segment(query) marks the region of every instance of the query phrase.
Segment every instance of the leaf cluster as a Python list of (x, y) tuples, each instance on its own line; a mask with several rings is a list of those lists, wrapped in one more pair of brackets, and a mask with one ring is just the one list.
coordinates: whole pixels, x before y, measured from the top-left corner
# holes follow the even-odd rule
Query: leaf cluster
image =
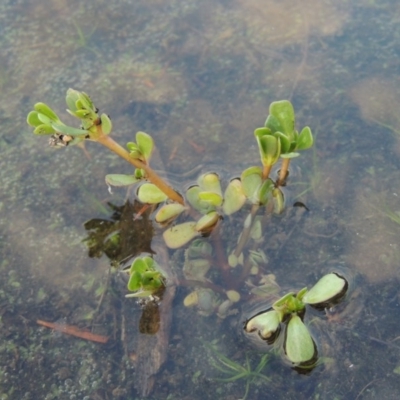
[(164, 282), (164, 278), (157, 264), (153, 258), (148, 256), (139, 257), (134, 260), (128, 272), (129, 274), (129, 280), (127, 285), (128, 291), (135, 292), (126, 296), (128, 297), (146, 297), (154, 294), (161, 288), (165, 286)]
[(318, 309), (331, 306), (341, 300), (346, 293), (348, 284), (345, 278), (334, 272), (324, 275), (310, 290), (306, 288), (301, 289), (297, 294), (293, 292), (289, 292), (273, 303), (272, 307), (258, 313), (245, 322), (244, 330), (248, 333), (255, 333), (263, 340), (270, 344), (274, 343), (280, 334), (281, 331), (285, 329), (284, 350), (287, 357), (291, 362), (301, 367), (305, 366), (309, 367), (315, 365), (316, 357), (316, 345), (308, 329), (303, 320), (306, 304), (308, 304)]

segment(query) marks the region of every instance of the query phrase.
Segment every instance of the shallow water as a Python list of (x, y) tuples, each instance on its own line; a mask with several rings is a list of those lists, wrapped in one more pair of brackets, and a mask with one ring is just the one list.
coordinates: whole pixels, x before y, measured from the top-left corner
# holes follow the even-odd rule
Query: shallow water
[[(262, 246), (268, 258), (264, 273), (274, 273), (280, 287), (298, 289), (312, 284), (331, 266), (344, 265), (357, 275), (357, 287), (362, 294), (356, 314), (330, 320), (320, 340), (322, 354), (329, 358), (308, 375), (299, 375), (272, 353), (263, 373), (271, 380), (266, 384), (256, 380), (250, 385), (248, 398), (395, 399), (399, 397), (400, 338), (398, 285), (400, 253), (397, 240), (400, 229), (399, 205), (400, 101), (399, 61), (400, 6), (390, 1), (338, 1), (296, 0), (145, 1), (14, 1), (0, 5), (0, 155), (0, 212), (1, 283), (0, 288), (0, 389), (3, 399), (140, 399), (135, 382), (142, 375), (129, 358), (121, 335), (124, 325), (135, 331), (141, 311), (136, 308), (127, 322), (124, 312), (132, 305), (123, 301), (124, 291), (115, 273), (109, 274), (111, 255), (91, 258), (84, 240), (89, 234), (83, 223), (95, 219), (116, 222), (125, 211), (126, 192), (117, 189), (112, 196), (103, 181), (106, 173), (129, 173), (131, 168), (95, 144), (86, 143), (87, 153), (76, 147), (56, 151), (48, 147), (46, 138), (34, 137), (24, 120), (35, 102), (44, 101), (60, 112), (65, 109), (64, 96), (69, 86), (89, 93), (97, 106), (112, 117), (115, 139), (124, 144), (140, 129), (153, 135), (157, 145), (154, 167), (168, 171), (172, 180), (182, 185), (195, 178), (181, 175), (200, 165), (202, 170), (220, 169), (225, 181), (259, 159), (253, 131), (264, 122), (271, 101), (290, 98), (296, 110), (298, 129), (308, 124), (316, 137), (316, 145), (293, 162), (296, 173), (290, 186), (294, 199), (304, 202), (311, 212), (290, 208), (283, 218), (272, 219)], [(238, 314), (222, 320), (213, 315), (204, 318), (181, 304), (189, 289), (179, 287), (174, 301), (166, 362), (159, 372), (150, 399), (236, 399), (244, 395), (245, 379), (226, 384), (213, 379), (221, 376), (211, 363), (213, 355), (203, 343), (214, 342), (220, 352), (242, 365), (247, 354), (254, 369), (261, 357), (242, 339)], [(57, 334), (36, 324), (36, 320), (57, 321), (65, 318), (67, 323), (110, 338), (105, 345)], [(123, 228), (131, 240), (148, 250), (150, 238), (141, 233), (150, 229), (147, 217), (132, 228), (127, 224), (110, 224), (110, 233)], [(182, 255), (170, 254), (179, 275)], [(241, 220), (229, 229), (240, 230)]]

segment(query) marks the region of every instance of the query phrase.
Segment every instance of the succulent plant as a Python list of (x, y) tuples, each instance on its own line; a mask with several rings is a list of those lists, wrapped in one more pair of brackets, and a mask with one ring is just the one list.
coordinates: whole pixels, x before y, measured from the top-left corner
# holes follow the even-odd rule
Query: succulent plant
[(317, 350), (315, 342), (303, 320), (306, 310), (306, 304), (318, 309), (322, 305), (326, 307), (330, 305), (335, 304), (343, 298), (347, 291), (348, 283), (344, 277), (335, 272), (323, 276), (309, 291), (306, 287), (296, 293), (292, 292), (286, 294), (273, 303), (271, 307), (257, 312), (244, 322), (244, 330), (247, 335), (255, 335), (268, 344), (273, 344), (276, 340), (282, 331), (284, 331), (284, 341), (283, 345), (284, 353), (289, 361), (297, 367), (303, 368), (311, 368), (317, 360)]

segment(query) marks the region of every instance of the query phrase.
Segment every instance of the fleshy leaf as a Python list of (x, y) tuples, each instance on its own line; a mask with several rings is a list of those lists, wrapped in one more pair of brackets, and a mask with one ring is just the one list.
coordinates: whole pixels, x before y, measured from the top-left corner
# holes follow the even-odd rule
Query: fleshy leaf
[(313, 143), (313, 138), (311, 130), (308, 126), (303, 128), (298, 137), (297, 142), (296, 150), (304, 150), (309, 148), (312, 147)]
[(40, 121), (44, 124), (46, 124), (51, 125), (52, 121), (51, 118), (50, 118), (45, 115), (41, 113), (37, 113), (39, 114), (37, 116)]
[(316, 354), (316, 348), (313, 340), (307, 328), (304, 324), (299, 316), (294, 313), (291, 317), (287, 327), (285, 341), (284, 346), (285, 352), (287, 356), (290, 361), (296, 364), (304, 363), (308, 362), (314, 358)]
[(260, 203), (260, 204), (264, 205), (268, 202), (272, 195), (275, 186), (273, 181), (270, 179), (266, 179), (262, 184), (259, 189), (258, 194), (258, 199)]
[(136, 133), (136, 142), (138, 146), (139, 150), (147, 162), (149, 161), (154, 147), (154, 142), (151, 136), (144, 132), (140, 131)]
[(240, 179), (232, 179), (229, 183), (225, 191), (224, 196), (223, 211), (226, 215), (230, 215), (238, 211), (245, 203), (246, 197), (244, 193)]
[(261, 168), (257, 167), (251, 167), (243, 171), (241, 175), (241, 179), (243, 191), (246, 197), (250, 199), (254, 203), (258, 203), (258, 190), (261, 185), (262, 181), (262, 172)]
[(280, 140), (281, 148), (281, 155), (289, 152), (291, 147), (291, 143), (287, 135), (284, 134), (280, 132), (277, 132), (273, 135), (276, 137)]
[(141, 179), (137, 179), (134, 175), (114, 174), (107, 174), (105, 178), (106, 184), (109, 185), (117, 187), (122, 187), (129, 186), (138, 182)]
[(176, 225), (164, 231), (163, 236), (164, 240), (166, 244), (169, 248), (174, 249), (181, 247), (187, 243), (195, 237), (199, 235), (195, 228), (196, 226), (196, 222), (186, 222), (181, 224)]
[(135, 272), (142, 274), (148, 270), (148, 266), (144, 259), (140, 257), (138, 257), (133, 261), (130, 269), (130, 273), (132, 274)]
[(245, 327), (246, 332), (252, 332), (257, 331), (260, 337), (265, 340), (269, 339), (278, 329), (280, 325), (279, 313), (274, 310), (270, 310), (263, 313), (261, 313), (250, 319), (246, 322)]
[(200, 232), (203, 232), (208, 231), (215, 226), (219, 219), (219, 214), (215, 211), (211, 211), (199, 219), (196, 225), (195, 229)]
[(49, 118), (52, 121), (59, 121), (59, 119), (56, 113), (47, 105), (45, 103), (39, 102), (34, 105), (34, 109), (40, 114), (42, 114)]
[(272, 191), (273, 202), (274, 206), (273, 210), (274, 214), (281, 214), (285, 209), (285, 198), (283, 192), (278, 188), (274, 188)]
[(290, 159), (298, 157), (300, 154), (296, 152), (292, 152), (285, 154), (281, 154), (281, 158), (285, 158)]
[(221, 196), (222, 198), (222, 192), (221, 188), (220, 181), (218, 174), (211, 172), (213, 173), (208, 173), (201, 175), (198, 179), (198, 184), (202, 190), (203, 191), (209, 192), (213, 192)]
[(127, 290), (134, 291), (139, 290), (141, 286), (141, 273), (137, 271), (135, 271), (130, 274), (130, 276), (127, 287), (129, 289)]
[(281, 141), (277, 137), (270, 135), (265, 135), (261, 137), (260, 136), (256, 136), (257, 141), (260, 153), (261, 161), (264, 166), (270, 166), (275, 164), (278, 160), (281, 153)]
[(76, 105), (76, 103), (79, 97), (79, 92), (73, 89), (69, 88), (67, 91), (66, 98), (66, 102), (68, 107), (71, 112), (75, 112), (77, 110)]
[(108, 115), (104, 114), (101, 114), (101, 127), (104, 134), (107, 135), (111, 132), (112, 128), (112, 124), (111, 120)]
[(210, 204), (210, 203), (202, 201), (200, 198), (201, 189), (198, 185), (194, 185), (189, 188), (186, 192), (186, 197), (191, 206), (201, 213), (204, 214), (214, 209), (215, 207)]
[(316, 305), (320, 303), (328, 302), (338, 295), (343, 294), (347, 290), (348, 284), (345, 278), (335, 273), (331, 273), (322, 277), (303, 297), (302, 301), (311, 305)]
[(124, 296), (127, 298), (136, 298), (147, 297), (153, 294), (154, 292), (154, 290), (140, 290), (133, 293), (131, 293)]
[(41, 120), (38, 117), (38, 113), (35, 111), (30, 111), (27, 117), (27, 122), (30, 126), (35, 127), (36, 127), (43, 124)]
[(176, 217), (188, 208), (178, 203), (169, 203), (171, 204), (166, 204), (161, 207), (158, 211), (155, 217), (156, 222), (161, 223), (163, 223), (172, 219)]
[(89, 133), (87, 130), (74, 128), (60, 123), (53, 123), (52, 126), (56, 132), (72, 136), (85, 136)]
[(279, 120), (274, 116), (273, 115), (269, 115), (266, 120), (265, 123), (265, 127), (267, 128), (273, 133), (280, 131), (283, 131), (284, 127), (280, 124)]
[(55, 131), (52, 126), (45, 124), (41, 124), (34, 129), (34, 134), (41, 135), (45, 135), (54, 134), (55, 132)]
[(168, 197), (165, 193), (161, 191), (158, 187), (151, 183), (143, 183), (139, 188), (137, 194), (139, 200), (143, 203), (151, 204), (155, 204), (160, 203), (166, 200)]
[(279, 122), (279, 124), (282, 128), (280, 131), (288, 136), (291, 141), (292, 139), (295, 126), (295, 115), (293, 107), (290, 101), (286, 100), (282, 100), (280, 101), (272, 102), (269, 109), (270, 115), (276, 118)]
[(206, 202), (210, 204), (211, 206), (218, 207), (222, 204), (223, 200), (223, 199), (222, 195), (219, 194), (214, 192), (206, 191), (202, 191), (199, 193), (199, 197), (200, 201)]

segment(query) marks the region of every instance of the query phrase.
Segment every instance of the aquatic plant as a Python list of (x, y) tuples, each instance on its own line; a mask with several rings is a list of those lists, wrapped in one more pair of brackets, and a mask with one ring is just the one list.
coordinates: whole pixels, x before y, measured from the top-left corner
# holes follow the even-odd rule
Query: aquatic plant
[[(68, 113), (80, 120), (81, 125), (78, 129), (64, 124), (53, 110), (44, 103), (37, 103), (27, 117), (27, 121), (37, 135), (51, 135), (50, 144), (56, 147), (79, 144), (88, 140), (100, 143), (134, 166), (133, 174), (111, 174), (106, 176), (106, 183), (110, 186), (125, 187), (137, 184), (136, 198), (146, 206), (154, 204), (154, 221), (164, 230), (162, 235), (167, 248), (176, 249), (186, 246), (181, 284), (195, 287), (184, 299), (185, 307), (196, 307), (203, 316), (215, 314), (222, 318), (232, 314), (230, 309), (242, 299), (240, 292), (246, 279), (253, 273), (250, 296), (267, 297), (275, 294), (278, 286), (269, 282), (262, 269), (266, 262), (266, 255), (257, 244), (263, 236), (263, 226), (266, 222), (258, 214), (262, 209), (266, 215), (280, 214), (285, 210), (287, 201), (283, 186), (288, 184), (290, 161), (299, 155), (299, 151), (310, 148), (313, 144), (313, 137), (309, 126), (298, 132), (295, 128), (295, 116), (292, 104), (286, 100), (274, 102), (270, 105), (269, 114), (263, 127), (255, 129), (254, 134), (259, 150), (261, 166), (250, 166), (228, 182), (224, 190), (220, 175), (214, 171), (204, 173), (182, 194), (170, 186), (149, 166), (154, 147), (153, 137), (144, 132), (136, 132), (135, 141), (126, 143), (126, 150), (111, 138), (112, 122), (106, 114), (100, 114), (87, 93), (69, 89), (66, 98)], [(297, 368), (311, 368), (315, 365), (317, 354), (316, 343), (303, 320), (307, 307), (322, 308), (341, 300), (347, 289), (347, 282), (340, 274), (330, 273), (322, 278), (309, 291), (306, 287), (296, 293), (290, 292), (274, 302), (271, 307), (251, 316), (245, 323), (245, 334), (254, 335), (270, 345), (284, 332), (283, 348), (285, 356)], [(165, 289), (166, 277), (153, 257), (147, 255), (135, 258), (129, 268), (128, 297), (155, 297)], [(231, 375), (225, 382), (246, 378), (246, 397), (251, 383), (262, 376), (261, 372), (267, 361), (267, 355), (263, 356), (255, 370), (251, 370), (248, 358), (244, 367), (218, 354), (220, 371)], [(243, 228), (235, 244), (229, 243), (225, 249), (219, 239), (220, 231), (219, 226), (224, 217), (234, 215), (247, 204), (251, 208), (244, 220)], [(282, 162), (276, 178), (271, 177), (271, 169), (280, 159)], [(217, 267), (210, 279), (209, 272), (213, 266)], [(206, 238), (212, 234), (214, 239), (211, 243)], [(119, 238), (122, 232), (117, 232), (115, 238)], [(251, 238), (255, 245), (248, 246)]]
[(244, 365), (241, 364), (229, 358), (220, 352), (212, 345), (205, 343), (205, 344), (210, 350), (213, 357), (210, 362), (212, 366), (224, 375), (226, 377), (216, 378), (214, 379), (218, 381), (228, 383), (243, 380), (245, 381), (245, 392), (241, 400), (246, 400), (249, 393), (250, 385), (258, 383), (262, 383), (266, 384), (270, 382), (271, 378), (261, 373), (267, 364), (269, 359), (269, 354), (262, 355), (259, 362), (255, 368), (253, 369), (250, 362), (249, 354), (247, 351)]
[(141, 179), (145, 179), (151, 182), (170, 199), (179, 203), (183, 204), (183, 198), (164, 181), (148, 164), (153, 148), (153, 140), (148, 134), (136, 134), (136, 143), (132, 142), (127, 144), (128, 151), (125, 149), (109, 136), (112, 130), (112, 124), (110, 118), (104, 113), (99, 116), (99, 111), (94, 105), (91, 99), (86, 93), (77, 91), (72, 89), (68, 89), (66, 97), (66, 102), (68, 106), (67, 112), (73, 116), (80, 120), (81, 125), (78, 129), (67, 125), (63, 123), (55, 112), (47, 105), (43, 103), (36, 103), (33, 110), (28, 114), (27, 120), (28, 124), (34, 127), (34, 133), (38, 135), (51, 135), (50, 144), (54, 146), (67, 146), (79, 144), (86, 140), (95, 141), (103, 145), (131, 164), (136, 168), (134, 175), (130, 176), (125, 176), (125, 179), (130, 179), (129, 184), (134, 183)]
[(127, 286), (128, 290), (135, 293), (127, 294), (126, 297), (146, 297), (154, 295), (165, 287), (164, 278), (156, 262), (152, 257), (146, 256), (137, 258), (136, 257), (128, 271), (129, 279)]
[(323, 309), (328, 308), (342, 300), (346, 293), (348, 288), (348, 283), (345, 278), (337, 273), (333, 272), (323, 276), (310, 290), (306, 288), (301, 289), (297, 294), (293, 292), (289, 292), (273, 303), (270, 308), (258, 312), (245, 321), (244, 326), (245, 334), (253, 336), (253, 340), (258, 338), (269, 344), (274, 344), (281, 332), (284, 331), (284, 337), (283, 346), (284, 352), (289, 361), (296, 367), (302, 369), (306, 368), (309, 369), (315, 366), (317, 359), (317, 350), (315, 342), (307, 327), (303, 321), (307, 304), (317, 309)]

